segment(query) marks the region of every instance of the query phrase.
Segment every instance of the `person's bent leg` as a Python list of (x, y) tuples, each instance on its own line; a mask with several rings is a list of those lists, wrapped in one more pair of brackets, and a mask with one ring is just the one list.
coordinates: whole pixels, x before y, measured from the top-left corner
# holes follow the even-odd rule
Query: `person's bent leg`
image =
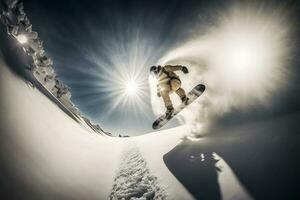
[(163, 99), (165, 106), (167, 109), (173, 107), (173, 105), (170, 98), (169, 93), (165, 92), (162, 92), (161, 95)]
[(170, 87), (168, 86), (164, 86), (166, 87), (163, 87), (160, 93), (162, 97), (166, 108), (168, 109), (172, 109), (173, 107), (172, 101), (171, 101), (169, 93), (170, 93)]
[(171, 79), (170, 82), (170, 86), (172, 91), (176, 92), (181, 86), (181, 84), (180, 80), (176, 79)]
[(161, 90), (161, 95), (163, 99), (166, 109), (166, 113), (167, 117), (170, 117), (172, 112), (174, 111), (174, 106), (173, 108), (172, 102), (169, 95), (171, 91), (171, 87), (169, 85), (165, 87), (163, 88), (165, 89)]
[(179, 88), (176, 92), (180, 98), (182, 102), (183, 103), (187, 105), (188, 103), (189, 98), (187, 96), (184, 90), (185, 89)]
[(172, 90), (176, 92), (176, 93), (184, 103), (185, 99), (186, 101), (186, 94), (184, 90), (184, 89), (181, 88), (181, 84), (180, 80), (176, 79), (173, 79), (172, 78), (171, 83)]
[(180, 88), (176, 91), (176, 93), (180, 98), (181, 99), (182, 99), (186, 97), (186, 93), (185, 93), (184, 89)]

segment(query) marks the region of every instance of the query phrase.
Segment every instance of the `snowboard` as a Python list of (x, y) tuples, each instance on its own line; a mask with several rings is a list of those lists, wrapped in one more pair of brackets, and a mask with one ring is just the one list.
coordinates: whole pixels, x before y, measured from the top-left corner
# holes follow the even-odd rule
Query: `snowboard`
[(180, 112), (186, 107), (198, 98), (205, 90), (205, 85), (201, 84), (199, 84), (193, 88), (187, 95), (188, 99), (189, 98), (187, 102), (183, 103), (182, 103), (176, 107), (172, 113), (168, 115), (166, 114), (165, 114), (161, 116), (152, 124), (152, 128), (154, 129), (158, 129), (162, 127), (176, 115)]

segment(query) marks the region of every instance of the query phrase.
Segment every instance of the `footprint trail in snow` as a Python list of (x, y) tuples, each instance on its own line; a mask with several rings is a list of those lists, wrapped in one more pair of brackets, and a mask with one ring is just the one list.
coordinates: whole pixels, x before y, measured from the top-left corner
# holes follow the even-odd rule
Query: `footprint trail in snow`
[(167, 199), (165, 191), (161, 187), (158, 183), (156, 177), (152, 175), (147, 167), (147, 163), (141, 155), (137, 147), (133, 147), (124, 152), (121, 158), (120, 170), (117, 174), (116, 178), (114, 180), (112, 191), (109, 197), (110, 200), (155, 200), (163, 200)]

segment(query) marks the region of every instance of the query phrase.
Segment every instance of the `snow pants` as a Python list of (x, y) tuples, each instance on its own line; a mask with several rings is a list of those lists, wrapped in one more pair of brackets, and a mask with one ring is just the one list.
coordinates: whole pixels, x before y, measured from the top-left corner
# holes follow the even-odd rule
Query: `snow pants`
[(176, 79), (169, 79), (171, 80), (167, 82), (169, 83), (163, 84), (160, 87), (160, 95), (162, 96), (164, 103), (166, 107), (171, 107), (172, 105), (173, 107), (172, 102), (170, 98), (170, 94), (173, 92), (177, 92), (176, 93), (181, 99), (186, 96), (186, 95), (185, 91), (181, 88), (181, 84), (180, 80)]

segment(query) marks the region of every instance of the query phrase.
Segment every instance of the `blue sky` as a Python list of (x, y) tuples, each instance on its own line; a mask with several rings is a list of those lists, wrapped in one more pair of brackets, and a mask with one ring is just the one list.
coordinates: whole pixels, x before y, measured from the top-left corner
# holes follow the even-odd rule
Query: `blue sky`
[[(55, 70), (59, 78), (71, 88), (72, 94), (72, 100), (85, 116), (97, 123), (105, 130), (114, 134), (137, 135), (153, 131), (151, 127), (152, 123), (156, 118), (151, 109), (148, 79), (150, 66), (157, 64), (160, 59), (172, 49), (185, 43), (187, 38), (198, 37), (192, 33), (192, 29), (196, 27), (200, 30), (212, 24), (217, 10), (221, 10), (227, 7), (233, 1), (223, 1), (219, 0), (209, 1), (189, 0), (185, 1), (175, 0), (148, 1), (132, 0), (69, 1), (47, 0), (41, 1), (35, 0), (26, 0), (24, 3), (26, 12), (33, 25), (33, 29), (37, 31), (44, 42), (46, 53), (53, 58)], [(293, 89), (285, 91), (286, 95), (275, 99), (277, 108), (285, 97), (286, 106), (279, 109), (286, 110), (294, 109), (294, 104), (298, 109), (298, 97), (295, 93), (295, 83)], [(124, 95), (124, 85), (131, 79), (135, 79), (141, 92), (135, 96)], [(164, 128), (175, 127), (179, 123), (174, 120)], [(249, 112), (247, 116), (255, 116)], [(291, 99), (290, 95), (297, 96)], [(275, 113), (271, 108), (270, 113)]]
[[(157, 63), (160, 58), (171, 48), (182, 42), (185, 36), (189, 34), (189, 28), (194, 18), (198, 18), (197, 12), (192, 12), (195, 5), (200, 6), (202, 2), (189, 1), (184, 3), (180, 1), (161, 1), (157, 2), (139, 1), (87, 1), (83, 2), (69, 1), (33, 1), (26, 2), (25, 9), (33, 25), (33, 29), (38, 31), (45, 45), (46, 53), (54, 59), (54, 67), (60, 79), (70, 87), (72, 92), (72, 100), (82, 113), (88, 117), (94, 122), (99, 123), (102, 128), (115, 134), (124, 134), (135, 135), (150, 132), (153, 121), (157, 118), (153, 113), (151, 108), (148, 84), (149, 68)], [(125, 97), (120, 88), (125, 81), (133, 78), (138, 80), (138, 86), (142, 93), (136, 96)], [(173, 120), (166, 128), (174, 126), (177, 122)]]

